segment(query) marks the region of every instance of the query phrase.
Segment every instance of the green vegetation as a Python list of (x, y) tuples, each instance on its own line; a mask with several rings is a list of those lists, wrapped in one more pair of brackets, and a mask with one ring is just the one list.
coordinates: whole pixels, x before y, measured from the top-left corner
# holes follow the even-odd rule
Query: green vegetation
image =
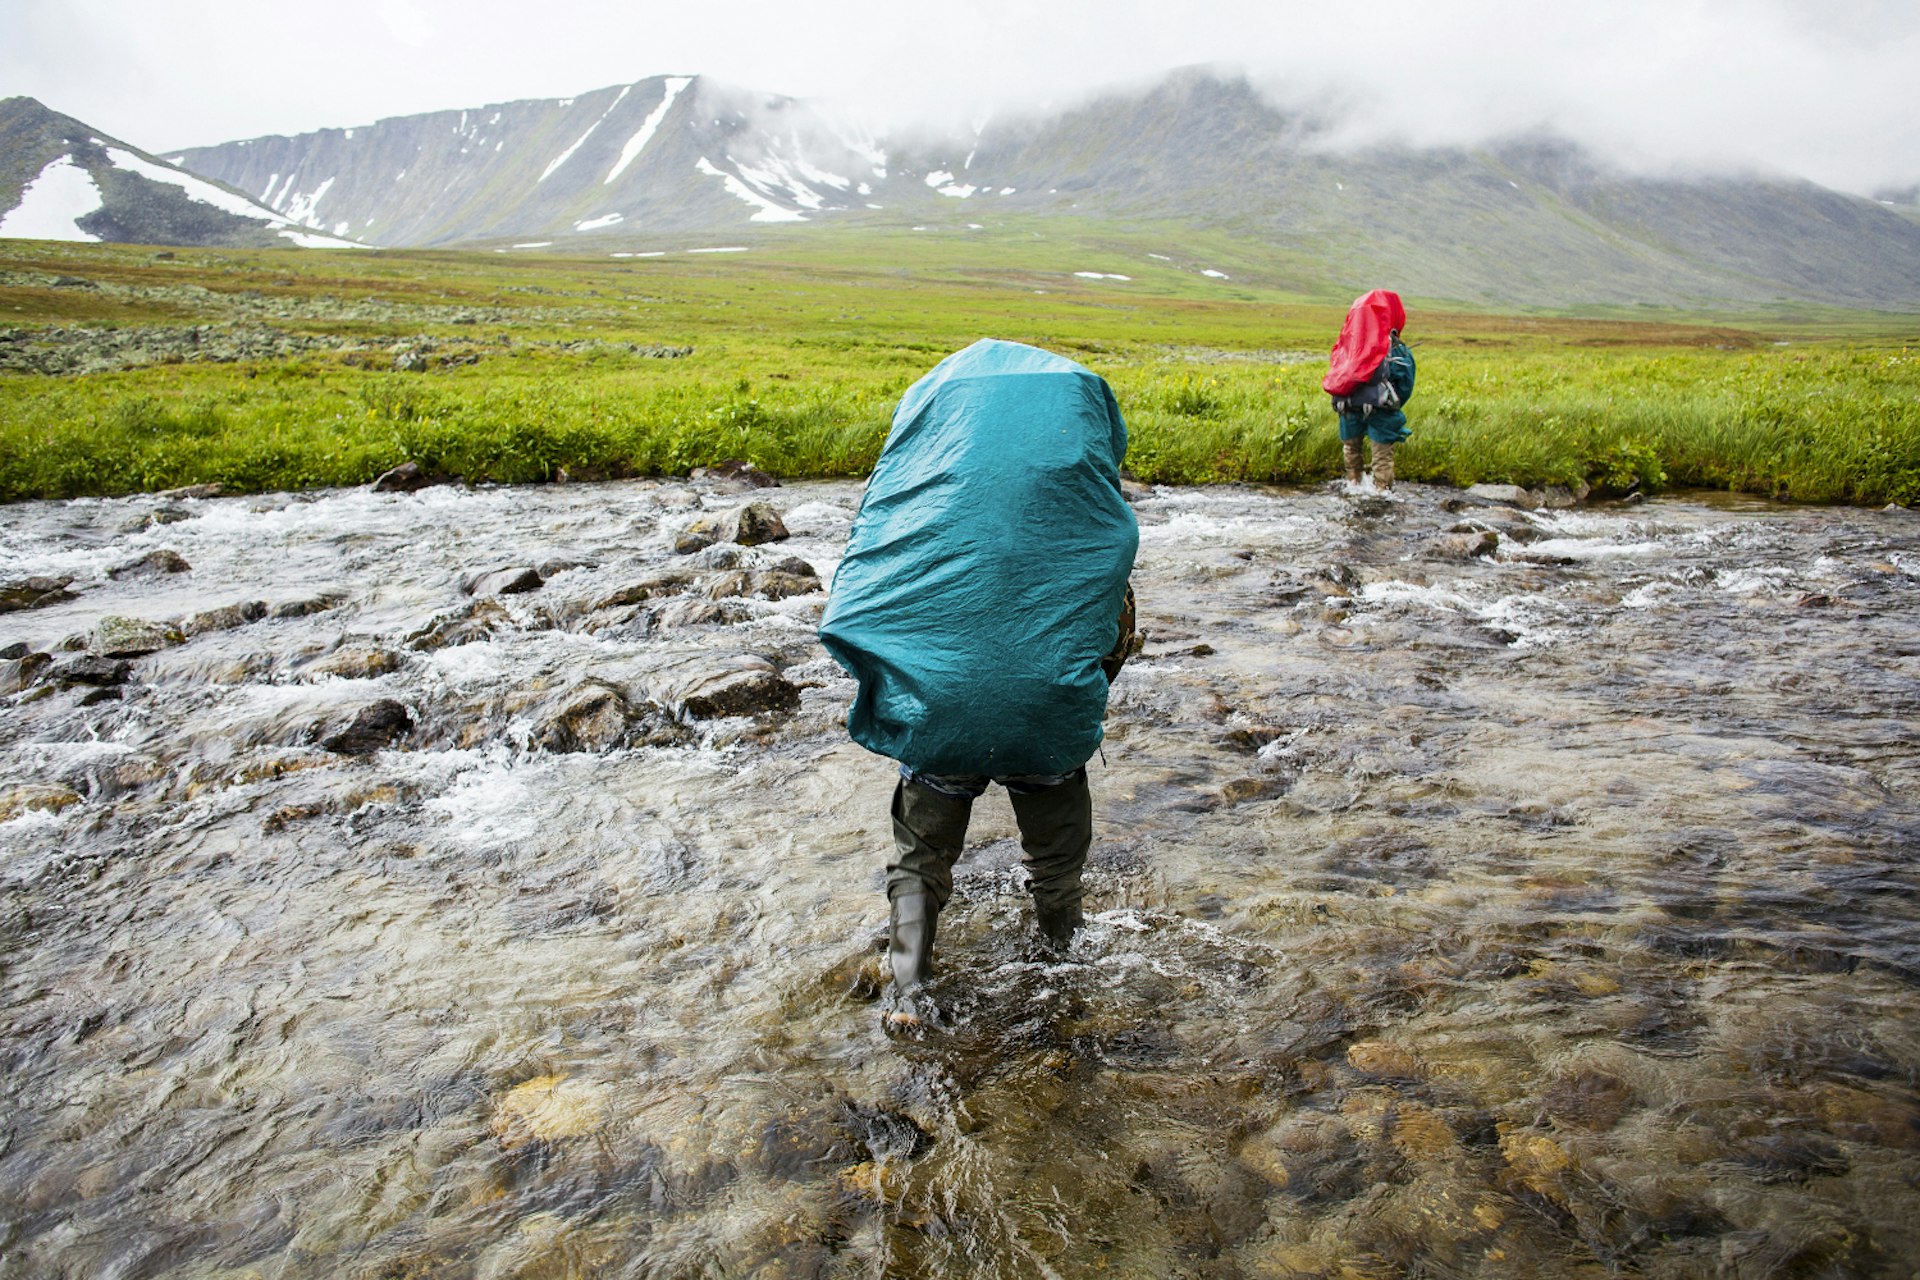
[[(476, 482), (668, 473), (739, 457), (783, 476), (861, 475), (879, 453), (898, 394), (941, 357), (985, 334), (1034, 343), (1075, 357), (1110, 378), (1131, 428), (1130, 470), (1145, 481), (1302, 483), (1334, 475), (1339, 449), (1319, 377), (1346, 300), (1296, 293), (1296, 266), (1228, 237), (1187, 231), (1033, 223), (968, 234), (953, 227), (761, 239), (750, 253), (593, 260), (502, 254), (178, 250), (171, 260), (144, 248), (13, 243), (0, 246), (0, 326), (0, 368), (14, 351), (65, 351), (94, 373), (0, 372), (0, 499), (113, 494), (215, 480), (243, 491), (362, 483), (403, 460)], [(1410, 481), (1591, 484), (1599, 492), (1702, 486), (1820, 502), (1920, 501), (1920, 324), (1910, 318), (1839, 313), (1727, 317), (1503, 316), (1431, 308), (1409, 298), (1419, 382), (1399, 474)], [(217, 363), (195, 359), (243, 331), (296, 336), (306, 349)], [(420, 353), (425, 371), (396, 371), (396, 349)]]

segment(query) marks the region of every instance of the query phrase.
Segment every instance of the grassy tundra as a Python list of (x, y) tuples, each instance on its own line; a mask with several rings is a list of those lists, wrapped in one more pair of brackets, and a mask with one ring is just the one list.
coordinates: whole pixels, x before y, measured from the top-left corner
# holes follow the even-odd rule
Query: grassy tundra
[[(786, 476), (862, 475), (878, 455), (897, 396), (940, 357), (986, 334), (1033, 343), (1078, 358), (1111, 380), (1131, 429), (1130, 470), (1145, 481), (1310, 483), (1336, 473), (1339, 445), (1318, 379), (1346, 302), (1289, 287), (1289, 265), (1223, 237), (1077, 229), (1072, 240), (1038, 223), (971, 232), (948, 228), (763, 239), (749, 251), (590, 259), (511, 253), (228, 251), (0, 242), (0, 500), (113, 494), (213, 481), (244, 491), (362, 483), (403, 460), (475, 482), (667, 473), (737, 457)], [(1398, 454), (1400, 477), (1416, 481), (1592, 484), (1600, 492), (1704, 486), (1810, 501), (1876, 504), (1920, 500), (1920, 321), (1907, 317), (1789, 313), (1711, 318), (1615, 314), (1510, 316), (1431, 308), (1411, 297), (1409, 335), (1421, 367), (1410, 441)]]

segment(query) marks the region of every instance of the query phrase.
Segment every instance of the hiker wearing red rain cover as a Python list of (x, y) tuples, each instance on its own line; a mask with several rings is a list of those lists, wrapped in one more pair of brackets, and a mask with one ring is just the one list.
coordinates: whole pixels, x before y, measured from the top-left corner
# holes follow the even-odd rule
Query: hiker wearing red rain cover
[(1399, 338), (1407, 317), (1399, 295), (1387, 290), (1373, 290), (1354, 300), (1330, 356), (1330, 370), (1322, 382), (1338, 414), (1346, 481), (1357, 486), (1362, 480), (1362, 438), (1371, 441), (1373, 478), (1377, 489), (1390, 490), (1394, 478), (1393, 447), (1410, 435), (1401, 407), (1413, 394), (1416, 367), (1411, 352)]

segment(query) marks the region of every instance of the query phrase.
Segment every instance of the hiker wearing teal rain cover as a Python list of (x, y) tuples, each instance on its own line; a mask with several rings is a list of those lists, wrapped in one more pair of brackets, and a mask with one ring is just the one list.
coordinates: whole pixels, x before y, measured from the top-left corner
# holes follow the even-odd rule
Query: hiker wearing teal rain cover
[(1373, 479), (1377, 490), (1390, 490), (1394, 480), (1394, 447), (1410, 435), (1405, 414), (1399, 409), (1412, 397), (1415, 378), (1415, 360), (1400, 336), (1407, 318), (1399, 295), (1387, 290), (1373, 290), (1354, 300), (1331, 354), (1329, 371), (1323, 382), (1338, 414), (1346, 482), (1357, 486), (1362, 480), (1362, 439), (1371, 442)]
[(1101, 743), (1109, 682), (1136, 645), (1128, 580), (1138, 543), (1137, 525), (1119, 485), (1127, 431), (1106, 381), (1073, 361), (1018, 343), (984, 340), (947, 358), (906, 392), (864, 493), (820, 628), (822, 644), (859, 683), (847, 725), (855, 742), (900, 764), (891, 807), (895, 852), (887, 870), (892, 1021), (914, 1023), (933, 1012), (920, 990), (930, 976), (936, 920), (953, 892), (951, 870), (962, 851), (973, 799), (996, 781), (1008, 790), (1019, 827), (1041, 938), (1063, 948), (1082, 923), (1082, 872), (1092, 838), (1092, 804), (1085, 766)]

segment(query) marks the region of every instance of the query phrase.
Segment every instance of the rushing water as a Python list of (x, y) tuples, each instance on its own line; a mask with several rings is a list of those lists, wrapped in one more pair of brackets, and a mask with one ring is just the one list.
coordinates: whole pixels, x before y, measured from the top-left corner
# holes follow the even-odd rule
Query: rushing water
[[(1145, 655), (1117, 681), (1095, 787), (1089, 929), (1065, 962), (1035, 952), (1005, 794), (982, 800), (940, 941), (935, 989), (951, 1027), (889, 1040), (875, 1004), (891, 766), (849, 744), (839, 726), (853, 689), (812, 640), (822, 601), (792, 557), (829, 578), (858, 497), (851, 484), (798, 484), (757, 493), (643, 482), (531, 489), (24, 504), (0, 510), (0, 581), (71, 575), (74, 599), (0, 617), (0, 640), (52, 655), (1, 668), (0, 793), (0, 1275), (79, 1277), (1046, 1276), (1908, 1276), (1920, 1267), (1920, 517), (1689, 500), (1529, 514), (1411, 485), (1392, 501), (1321, 491), (1157, 490), (1137, 500)], [(675, 554), (676, 534), (754, 496), (783, 514), (787, 541)], [(115, 672), (70, 647), (113, 614), (194, 632)], [(534, 566), (544, 586), (475, 602), (471, 574)], [(687, 692), (719, 684), (770, 710), (728, 718)], [(369, 743), (334, 736), (383, 701)]]

